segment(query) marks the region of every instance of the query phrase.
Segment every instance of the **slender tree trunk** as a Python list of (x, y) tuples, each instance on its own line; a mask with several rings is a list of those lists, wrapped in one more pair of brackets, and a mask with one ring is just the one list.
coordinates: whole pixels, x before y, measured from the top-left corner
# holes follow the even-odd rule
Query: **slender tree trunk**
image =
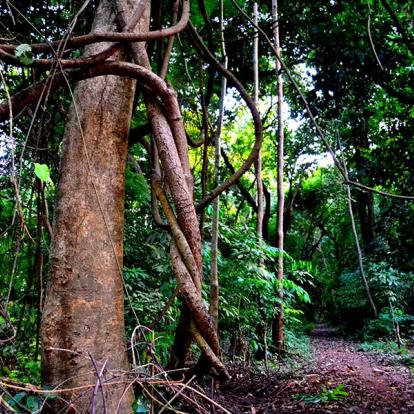
[[(257, 218), (256, 227), (257, 233), (260, 239), (263, 237), (263, 193), (262, 170), (262, 164), (261, 151), (259, 150), (257, 159), (255, 163), (256, 174), (257, 196)], [(254, 85), (254, 94), (253, 99), (256, 106), (258, 108), (259, 100), (259, 64), (258, 60), (259, 52), (259, 36), (258, 31), (256, 28), (254, 32), (253, 53), (253, 63)], [(257, 3), (254, 3), (253, 20), (257, 27), (258, 21), (258, 8)]]
[(35, 358), (37, 361), (40, 339), (40, 332), (41, 316), (43, 304), (43, 267), (44, 259), (41, 246), (42, 242), (43, 217), (44, 213), (43, 211), (42, 194), (43, 183), (36, 177), (35, 183), (37, 190), (37, 211), (36, 234), (35, 266), (35, 277), (37, 288), (37, 308), (36, 335)]
[[(108, 370), (129, 370), (124, 337), (124, 302), (122, 273), (124, 206), (124, 176), (127, 153), (127, 143), (135, 86), (135, 82), (129, 79), (113, 76), (105, 76), (79, 82), (76, 87), (63, 142), (63, 150), (53, 229), (53, 240), (51, 245), (49, 277), (42, 324), (43, 358), (42, 376), (44, 385), (55, 387), (64, 382), (64, 389), (95, 384), (97, 377), (93, 362), (101, 369), (106, 364), (102, 376), (109, 379), (112, 375)], [(98, 413), (130, 413), (133, 398), (131, 386), (124, 394), (124, 385), (113, 385), (96, 394), (94, 404)], [(110, 0), (102, 0), (97, 10), (92, 31), (107, 31), (115, 29), (113, 8)], [(81, 391), (68, 392), (61, 396), (72, 402), (73, 412), (90, 412), (93, 387)], [(87, 46), (85, 54), (90, 55), (98, 52), (106, 46), (102, 44)], [(51, 412), (59, 412), (63, 404), (61, 398), (51, 401), (52, 407)], [(121, 51), (116, 58), (123, 58)], [(119, 402), (119, 411), (115, 410)]]
[[(210, 135), (208, 108), (207, 108), (204, 96), (204, 72), (202, 68), (202, 63), (200, 60), (200, 67), (199, 71), (200, 81), (200, 100), (202, 116), (202, 135), (204, 143), (203, 144), (202, 160), (201, 177), (201, 198), (204, 198), (207, 192), (208, 171), (209, 163), (209, 157)], [(202, 208), (199, 214), (200, 218), (200, 227), (202, 241), (204, 236), (204, 228), (206, 216), (205, 208)]]
[[(377, 318), (377, 309), (372, 296), (366, 275), (363, 262), (363, 254), (360, 245), (357, 231), (355, 221), (352, 205), (352, 199), (351, 195), (350, 186), (346, 184), (347, 201), (352, 230), (355, 242), (356, 252), (357, 250), (358, 261), (361, 277), (368, 300), (371, 308), (373, 312), (374, 317)], [(348, 171), (345, 162), (343, 162), (344, 171), (346, 175), (346, 179), (348, 180)]]
[[(259, 241), (259, 245), (263, 247), (263, 221), (264, 217), (263, 200), (262, 162), (261, 153), (260, 149), (255, 163), (256, 185), (256, 203), (257, 207), (256, 230)], [(253, 85), (254, 89), (253, 96), (253, 101), (258, 109), (259, 103), (259, 35), (257, 27), (258, 25), (258, 7), (257, 3), (253, 3), (253, 21), (255, 26), (253, 44)], [(259, 340), (265, 350), (267, 349), (266, 338), (266, 322), (265, 313), (263, 307), (263, 301), (259, 292), (256, 292), (257, 300), (257, 305), (260, 317), (256, 329), (256, 333)], [(260, 257), (258, 265), (262, 268), (264, 265), (264, 259)], [(263, 355), (264, 357), (266, 354), (266, 350)]]
[[(370, 289), (366, 275), (363, 262), (363, 254), (360, 245), (354, 215), (352, 205), (352, 200), (350, 186), (346, 184), (346, 191), (348, 208), (351, 224), (353, 234), (357, 253), (358, 261), (361, 277), (368, 300), (371, 308), (373, 312), (374, 317), (377, 318), (377, 309), (371, 293)], [(348, 181), (349, 179), (347, 166), (344, 158), (342, 155), (342, 164), (345, 175), (345, 179)], [(338, 145), (342, 154), (341, 144), (339, 138), (339, 133), (337, 133), (338, 139)]]
[[(283, 222), (284, 212), (284, 194), (283, 187), (284, 165), (284, 133), (283, 110), (283, 81), (280, 73), (281, 69), (280, 59), (276, 59), (277, 84), (278, 92), (278, 152), (277, 167), (278, 165), (277, 178), (278, 208), (277, 215), (277, 247), (282, 253), (284, 248), (284, 226)], [(278, 308), (276, 317), (273, 324), (272, 337), (274, 345), (279, 349), (284, 349), (284, 323), (285, 325), (283, 302), (283, 288), (284, 266), (283, 255), (280, 254), (278, 258), (278, 269), (277, 273), (278, 281), (278, 294), (280, 302)], [(274, 29), (274, 45), (277, 56), (280, 56), (279, 23), (278, 8), (278, 4), (277, 0), (272, 0), (273, 21)]]
[(375, 318), (377, 318), (377, 310), (371, 294), (369, 286), (365, 272), (363, 262), (363, 256), (358, 237), (358, 234), (356, 228), (352, 205), (351, 191), (350, 190), (349, 185), (346, 186), (347, 196), (348, 208), (351, 221), (352, 230), (355, 242), (355, 246), (357, 251), (358, 260), (361, 276), (366, 294), (368, 299)]
[(263, 186), (263, 190), (265, 202), (265, 206), (263, 220), (263, 238), (269, 245), (270, 243), (269, 228), (269, 224), (271, 217), (271, 194), (270, 192), (264, 184)]
[[(218, 333), (219, 298), (218, 262), (217, 264), (218, 254), (219, 220), (219, 196), (213, 202), (213, 213), (212, 228), (211, 251), (210, 298), (210, 314), (213, 320), (215, 327)], [(214, 175), (215, 186), (219, 186), (220, 176), (221, 134), (223, 125), (224, 107), (224, 102), (226, 94), (227, 79), (222, 75), (220, 102), (219, 107), (219, 114), (217, 122), (217, 129), (215, 139), (215, 152)], [(224, 31), (224, 27), (223, 4), (223, 0), (220, 0), (220, 21), (221, 43), (221, 48), (224, 68), (227, 69), (228, 61), (225, 44)]]

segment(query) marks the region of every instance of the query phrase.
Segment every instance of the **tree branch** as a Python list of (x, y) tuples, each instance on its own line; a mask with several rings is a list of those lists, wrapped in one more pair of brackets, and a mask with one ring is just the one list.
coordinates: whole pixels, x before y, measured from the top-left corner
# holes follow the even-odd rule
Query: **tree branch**
[[(59, 40), (47, 43), (39, 43), (30, 45), (33, 53), (39, 53), (52, 51), (60, 46), (64, 42), (66, 47), (71, 47), (71, 48), (84, 46), (95, 43), (104, 42), (140, 42), (160, 39), (172, 36), (184, 30), (188, 22), (190, 9), (189, 0), (183, 0), (183, 9), (181, 19), (175, 26), (164, 29), (142, 33), (116, 32), (91, 33), (86, 35), (75, 37), (67, 41), (63, 40)], [(9, 53), (13, 53), (18, 45), (11, 45), (1, 44), (0, 48)], [(127, 30), (131, 30), (130, 26)]]
[(202, 55), (205, 60), (213, 66), (234, 85), (250, 110), (253, 119), (255, 132), (255, 142), (250, 154), (238, 171), (236, 171), (234, 175), (228, 179), (200, 201), (196, 208), (199, 211), (212, 201), (216, 197), (226, 190), (231, 186), (236, 183), (239, 178), (247, 171), (256, 159), (262, 143), (263, 138), (262, 129), (263, 131), (260, 115), (253, 100), (233, 73), (223, 67), (220, 63), (213, 55), (210, 50), (206, 47), (193, 26), (189, 21), (188, 29), (190, 36), (192, 42)]

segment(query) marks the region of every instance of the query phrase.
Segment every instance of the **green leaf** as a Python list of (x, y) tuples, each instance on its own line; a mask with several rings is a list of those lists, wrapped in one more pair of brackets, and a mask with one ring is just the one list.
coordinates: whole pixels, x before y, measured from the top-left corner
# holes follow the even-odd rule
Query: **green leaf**
[(135, 414), (144, 414), (149, 412), (148, 408), (139, 400), (138, 400), (133, 403), (133, 409)]
[(36, 411), (39, 409), (39, 401), (37, 397), (32, 395), (28, 397), (27, 396), (26, 405), (26, 406), (31, 412)]
[(18, 403), (21, 403), (24, 398), (26, 397), (26, 393), (24, 392), (20, 392), (16, 394), (13, 398), (14, 401)]
[(35, 166), (34, 171), (36, 176), (43, 182), (47, 182), (51, 181), (50, 175), (50, 171), (47, 165), (45, 164), (43, 164), (35, 163)]
[(23, 65), (29, 65), (33, 63), (33, 56), (31, 46), (27, 44), (21, 44), (15, 48), (15, 55)]

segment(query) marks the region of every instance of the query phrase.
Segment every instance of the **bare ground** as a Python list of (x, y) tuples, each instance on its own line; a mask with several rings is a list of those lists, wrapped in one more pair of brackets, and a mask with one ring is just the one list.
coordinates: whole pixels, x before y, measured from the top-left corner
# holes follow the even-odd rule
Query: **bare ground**
[[(385, 414), (414, 413), (414, 378), (408, 367), (397, 365), (392, 365), (389, 357), (361, 351), (358, 343), (345, 340), (335, 335), (334, 331), (321, 324), (314, 332), (311, 341), (313, 351), (311, 361), (296, 371), (291, 371), (288, 375), (272, 371), (255, 375), (250, 369), (242, 370), (238, 369), (233, 372), (233, 379), (215, 394), (214, 399), (232, 413), (266, 414), (271, 413), (352, 413)], [(301, 395), (311, 397), (320, 396), (323, 389), (332, 390), (341, 385), (348, 395), (339, 397), (337, 401), (314, 402), (305, 402)]]

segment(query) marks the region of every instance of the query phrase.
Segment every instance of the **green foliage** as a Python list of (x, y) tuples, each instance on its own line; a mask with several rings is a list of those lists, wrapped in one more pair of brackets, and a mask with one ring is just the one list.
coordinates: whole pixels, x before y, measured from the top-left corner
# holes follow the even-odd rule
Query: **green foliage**
[(19, 392), (13, 396), (6, 396), (6, 400), (9, 405), (18, 413), (25, 413), (29, 412), (34, 414), (39, 412), (39, 411), (42, 406), (42, 399), (37, 395), (32, 395), (25, 392)]
[(389, 354), (392, 353), (406, 353), (408, 349), (404, 348), (399, 348), (395, 341), (380, 339), (382, 340), (371, 340), (361, 343), (360, 348), (364, 351), (368, 352), (383, 353)]
[[(174, 290), (174, 286), (170, 281), (160, 285), (157, 289), (153, 289), (154, 283), (153, 276), (140, 268), (125, 268), (124, 273), (125, 283), (128, 290), (132, 305), (141, 323), (146, 326), (153, 322), (165, 303), (172, 294)], [(168, 325), (174, 322), (177, 311), (173, 306), (167, 312), (163, 319), (163, 323)], [(127, 307), (131, 305), (128, 300)]]
[[(240, 341), (244, 342), (253, 353), (264, 353), (264, 346), (261, 323), (265, 329), (271, 324), (280, 300), (278, 296), (279, 284), (276, 275), (275, 268), (278, 257), (283, 253), (286, 264), (286, 276), (283, 283), (285, 315), (288, 328), (287, 339), (287, 346), (294, 351), (307, 348), (309, 344), (298, 333), (302, 324), (303, 312), (300, 308), (301, 304), (310, 304), (310, 297), (305, 287), (309, 286), (312, 282), (311, 265), (305, 261), (297, 261), (287, 254), (259, 240), (254, 230), (241, 226), (227, 226), (221, 223), (220, 236), (219, 274), (220, 278), (220, 335), (230, 343)], [(205, 248), (204, 261), (209, 264), (209, 249)], [(205, 267), (204, 273), (209, 275), (209, 267)]]
[(259, 339), (256, 334), (257, 323), (261, 320), (270, 321), (276, 297), (275, 293), (276, 281), (275, 273), (265, 266), (260, 265), (260, 260), (272, 262), (278, 253), (275, 249), (260, 243), (255, 234), (252, 230), (222, 226), (220, 235), (221, 253), (219, 264), (219, 270), (221, 285), (220, 293), (221, 307), (221, 331), (226, 332), (229, 337), (242, 335), (253, 348), (257, 348)]
[(130, 164), (128, 164), (128, 168), (126, 170), (126, 184), (125, 182), (127, 197), (131, 204), (131, 208), (137, 209), (143, 206), (147, 206), (150, 200), (150, 188), (144, 175), (137, 174), (132, 168)]
[(394, 330), (393, 326), (393, 322), (391, 314), (386, 307), (378, 316), (378, 318), (376, 319), (369, 320), (365, 323), (364, 328), (362, 331), (364, 340), (368, 340), (376, 338), (387, 337), (391, 336)]
[(286, 328), (285, 333), (285, 345), (287, 350), (292, 354), (298, 356), (302, 359), (306, 360), (310, 358), (312, 350), (308, 334), (310, 332), (306, 332), (306, 328), (304, 326), (302, 319), (299, 324), (294, 324), (288, 319)]
[(361, 280), (360, 270), (357, 270), (353, 272), (346, 272), (341, 275), (339, 279), (339, 286), (335, 293), (335, 298), (340, 309), (345, 309), (351, 310), (364, 309), (368, 306), (368, 302)]
[(22, 64), (27, 66), (32, 64), (33, 62), (33, 56), (31, 46), (27, 44), (21, 44), (16, 47), (15, 51), (15, 55), (19, 60)]
[(396, 308), (391, 309), (385, 306), (379, 314), (377, 319), (369, 320), (365, 323), (362, 332), (364, 340), (368, 341), (374, 339), (389, 337), (394, 334), (394, 324), (397, 323), (402, 330), (408, 331), (414, 324), (414, 317), (405, 313), (402, 309)]
[(148, 401), (144, 401), (141, 397), (137, 399), (134, 402), (132, 406), (133, 412), (135, 414), (143, 414), (148, 413), (150, 412), (149, 405)]
[(43, 164), (35, 163), (34, 172), (35, 174), (43, 183), (51, 181), (50, 172), (49, 167), (45, 164)]
[(390, 303), (394, 306), (403, 306), (407, 298), (407, 295), (410, 289), (413, 285), (414, 277), (411, 272), (402, 272), (392, 267), (384, 261), (379, 262), (381, 263), (370, 263), (367, 267), (370, 284), (376, 289), (376, 297), (386, 306)]
[[(4, 375), (9, 377), (14, 380), (35, 385), (40, 385), (41, 381), (40, 374), (40, 357), (39, 355), (36, 361), (33, 357), (35, 348), (35, 343), (31, 343), (31, 345), (28, 349), (20, 350), (13, 345), (4, 345), (1, 350), (0, 356), (0, 360), (7, 361), (11, 361), (11, 363), (3, 365), (0, 369), (0, 375)], [(13, 365), (10, 367), (6, 366), (8, 365)]]
[(321, 392), (316, 395), (302, 394), (298, 394), (294, 395), (294, 398), (305, 402), (309, 404), (317, 404), (330, 402), (334, 401), (338, 401), (344, 398), (349, 396), (349, 393), (344, 390), (345, 387), (344, 384), (341, 384), (332, 389), (323, 388)]
[(285, 297), (295, 297), (301, 302), (307, 303), (311, 303), (311, 301), (310, 297), (308, 293), (304, 288), (300, 286), (294, 281), (290, 279), (284, 278), (283, 281), (283, 285)]

